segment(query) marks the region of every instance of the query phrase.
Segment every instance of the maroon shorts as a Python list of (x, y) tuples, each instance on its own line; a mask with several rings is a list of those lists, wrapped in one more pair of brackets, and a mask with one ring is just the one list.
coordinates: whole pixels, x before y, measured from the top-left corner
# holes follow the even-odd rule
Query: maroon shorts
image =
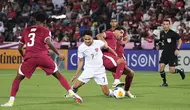
[(103, 58), (103, 63), (106, 69), (108, 70), (113, 68), (117, 66), (117, 60), (121, 58), (118, 57), (113, 55), (114, 54), (108, 53), (104, 53)]
[(43, 57), (29, 58), (24, 60), (20, 66), (18, 71), (19, 73), (19, 74), (23, 75), (28, 78), (30, 78), (37, 67), (39, 67), (46, 72), (47, 75), (50, 75), (54, 73), (58, 70), (56, 63), (52, 60), (52, 58), (48, 56), (46, 57), (41, 56)]

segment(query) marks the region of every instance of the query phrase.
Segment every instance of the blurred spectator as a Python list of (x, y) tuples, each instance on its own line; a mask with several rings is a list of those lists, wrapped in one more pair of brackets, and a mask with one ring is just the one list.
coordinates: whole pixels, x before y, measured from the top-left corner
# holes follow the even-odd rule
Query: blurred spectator
[[(177, 32), (180, 33), (183, 39), (183, 42), (190, 42), (189, 26), (190, 28), (190, 0), (2, 0), (2, 2), (0, 5), (0, 18), (3, 24), (3, 30), (5, 31), (0, 32), (3, 37), (5, 41), (18, 41), (18, 37), (24, 28), (35, 24), (35, 21), (33, 17), (34, 13), (38, 11), (46, 12), (49, 19), (47, 22), (47, 26), (52, 32), (55, 41), (60, 42), (64, 42), (77, 41), (81, 42), (81, 36), (86, 29), (92, 29), (94, 37), (98, 33), (110, 28), (110, 24), (109, 23), (111, 18), (116, 17), (119, 22), (128, 32), (128, 36), (135, 45), (135, 49), (141, 49), (141, 40), (147, 40), (148, 44), (159, 39), (159, 31), (163, 29), (161, 29), (162, 21), (165, 19), (170, 19), (172, 23), (171, 28), (172, 29)], [(66, 18), (62, 18), (56, 19), (51, 18), (52, 15), (57, 16), (62, 14), (66, 15)]]

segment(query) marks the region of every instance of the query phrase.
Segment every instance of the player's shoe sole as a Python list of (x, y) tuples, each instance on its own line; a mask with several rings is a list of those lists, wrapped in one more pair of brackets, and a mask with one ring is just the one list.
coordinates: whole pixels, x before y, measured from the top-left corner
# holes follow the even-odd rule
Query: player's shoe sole
[(164, 83), (159, 86), (161, 87), (168, 87), (168, 84), (166, 83)]
[(113, 88), (120, 87), (124, 86), (126, 84), (124, 82), (120, 82), (112, 85)]
[(6, 103), (1, 105), (1, 107), (12, 107), (14, 103), (15, 102), (8, 102)]
[(186, 76), (185, 75), (184, 69), (181, 68), (180, 77), (181, 75), (182, 80), (184, 80)]

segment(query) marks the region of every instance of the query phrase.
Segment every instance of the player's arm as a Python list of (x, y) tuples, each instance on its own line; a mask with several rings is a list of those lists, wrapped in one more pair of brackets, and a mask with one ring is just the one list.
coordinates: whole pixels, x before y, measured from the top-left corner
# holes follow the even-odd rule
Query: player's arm
[(102, 41), (106, 42), (105, 37), (106, 39), (105, 33), (99, 33), (101, 34), (97, 34), (96, 36), (98, 40), (102, 40)]
[(24, 57), (25, 52), (24, 51), (23, 46), (24, 48), (24, 44), (23, 43), (19, 43), (18, 48), (18, 50), (21, 56)]
[(125, 37), (124, 36), (122, 44), (125, 44), (129, 42), (129, 38)]
[(78, 77), (81, 70), (83, 66), (84, 62), (84, 58), (78, 58), (78, 64), (77, 69), (74, 75), (71, 79), (70, 82), (72, 82)]
[(178, 55), (179, 53), (180, 48), (182, 43), (182, 41), (179, 35), (180, 34), (175, 33), (177, 34), (176, 40), (177, 38), (177, 47), (175, 51), (175, 55)]
[(63, 61), (65, 59), (63, 54), (60, 54), (56, 48), (54, 46), (52, 42), (50, 37), (48, 37), (45, 42), (46, 42), (46, 43), (53, 52), (56, 53)]
[(180, 49), (182, 42), (181, 37), (178, 41), (177, 39), (178, 46), (177, 44), (177, 50), (181, 50)]
[(96, 36), (98, 40), (102, 40), (104, 43), (104, 48), (109, 48), (109, 47), (105, 39), (106, 38), (106, 34), (104, 33), (99, 33), (101, 34), (97, 34)]
[(24, 49), (23, 48), (25, 43), (24, 36), (24, 32), (25, 34), (24, 30), (22, 34), (21, 33), (21, 38), (19, 42), (18, 49), (19, 52), (22, 57), (24, 57), (25, 53)]
[(107, 49), (108, 51), (116, 56), (118, 56), (116, 52), (111, 48), (108, 46), (104, 46), (104, 49)]

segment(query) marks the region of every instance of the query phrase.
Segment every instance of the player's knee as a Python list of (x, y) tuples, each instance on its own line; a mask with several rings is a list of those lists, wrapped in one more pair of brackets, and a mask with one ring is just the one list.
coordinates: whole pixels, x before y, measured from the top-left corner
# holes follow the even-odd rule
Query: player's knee
[(162, 66), (160, 66), (160, 72), (164, 71), (164, 67)]
[(130, 71), (128, 74), (129, 77), (134, 77), (134, 72), (135, 71), (131, 70)]
[(171, 73), (175, 73), (175, 69), (173, 68), (171, 69), (169, 69), (170, 74)]
[(14, 78), (21, 81), (22, 80), (26, 77), (25, 76), (18, 74), (16, 74), (18, 75)]
[(52, 74), (55, 78), (60, 79), (58, 78), (62, 75), (58, 72), (60, 71), (56, 71), (56, 72)]
[(132, 69), (131, 72), (130, 72), (132, 77), (133, 77), (135, 73), (134, 72)]

